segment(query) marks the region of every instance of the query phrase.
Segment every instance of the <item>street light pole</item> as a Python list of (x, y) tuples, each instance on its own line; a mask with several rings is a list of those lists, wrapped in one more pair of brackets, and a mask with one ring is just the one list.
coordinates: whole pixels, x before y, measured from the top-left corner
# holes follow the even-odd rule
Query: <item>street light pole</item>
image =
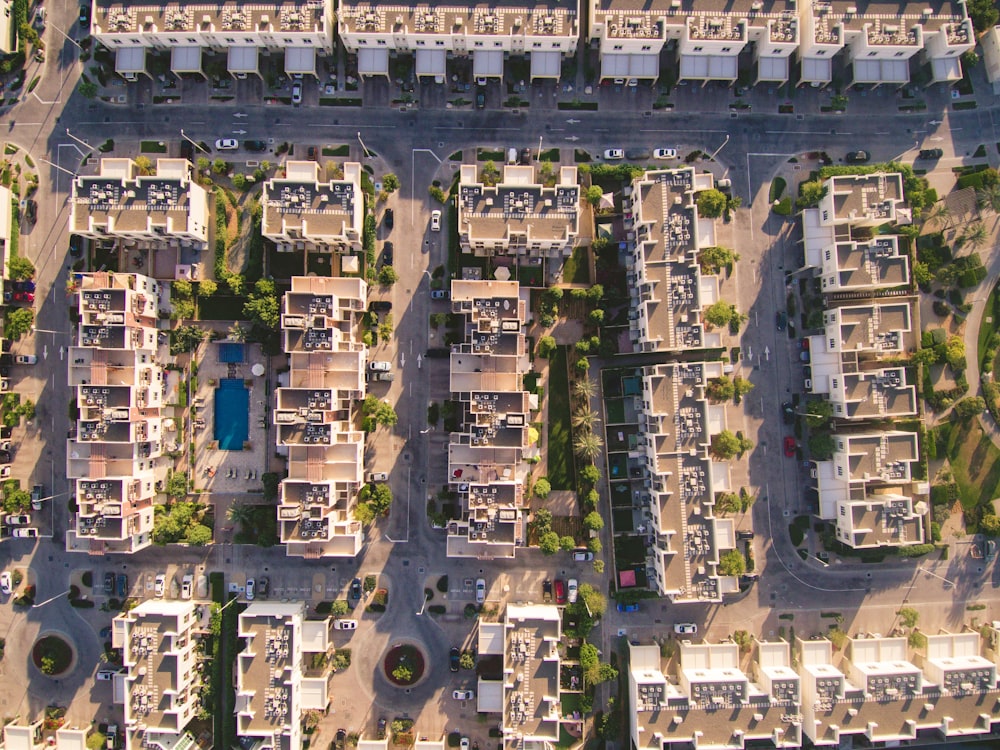
[(83, 47), (75, 40), (70, 37), (64, 32), (55, 25), (50, 23), (46, 28), (51, 28), (61, 35), (65, 39), (72, 43), (75, 46), (83, 53)]
[(205, 153), (211, 153), (199, 143), (193, 140), (185, 134), (184, 129), (180, 129), (180, 134), (183, 138), (189, 142), (197, 148)]
[(542, 159), (540, 159), (542, 147), (543, 136), (541, 134), (539, 137), (539, 141), (538, 152), (536, 157), (536, 161), (540, 161)]
[(38, 603), (32, 605), (32, 608), (38, 608), (43, 606), (61, 597), (69, 595), (71, 592), (71, 590), (67, 590), (56, 595), (42, 602)]
[(41, 157), (35, 157), (36, 159), (69, 175), (75, 179), (77, 176), (77, 174), (59, 165), (45, 159)]
[(363, 149), (365, 154), (365, 158), (371, 158), (370, 153), (363, 141), (361, 135), (360, 131), (357, 131), (357, 137), (359, 142)]
[(717, 149), (709, 156), (709, 160), (713, 161), (718, 153), (727, 145), (730, 139), (730, 134), (727, 133), (726, 137), (724, 141), (718, 149)]
[(71, 138), (75, 141), (83, 146), (88, 149), (88, 153), (94, 151), (94, 146), (87, 143), (81, 139), (73, 135), (67, 127), (65, 130), (67, 136)]

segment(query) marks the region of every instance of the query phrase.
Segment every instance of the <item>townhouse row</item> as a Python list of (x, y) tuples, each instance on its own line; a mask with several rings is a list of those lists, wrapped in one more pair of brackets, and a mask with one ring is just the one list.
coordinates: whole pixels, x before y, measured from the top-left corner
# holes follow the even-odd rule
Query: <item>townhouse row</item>
[(239, 1), (211, 7), (185, 3), (173, 6), (93, 0), (92, 35), (116, 55), (116, 72), (130, 80), (147, 73), (147, 51), (169, 52), (174, 74), (205, 74), (205, 54), (224, 55), (226, 68), (234, 76), (262, 75), (262, 59), (274, 58), (288, 75), (320, 76), (316, 58), (334, 54), (336, 39), (357, 58), (357, 72), (364, 77), (390, 77), (392, 57), (412, 54), (415, 77), (444, 82), (450, 73), (448, 59), (471, 58), (471, 74), (479, 81), (502, 79), (513, 58), (526, 61), (532, 80), (561, 78), (563, 62), (573, 59), (581, 43), (599, 53), (599, 80), (655, 81), (662, 77), (683, 81), (735, 83), (744, 67), (755, 82), (827, 85), (845, 68), (847, 83), (905, 85), (916, 68), (924, 68), (931, 82), (953, 82), (962, 78), (959, 57), (976, 44), (964, 0), (930, 0), (904, 3), (815, 0), (740, 0), (734, 3), (697, 4), (689, 0), (661, 0), (647, 5), (624, 0), (594, 0), (588, 7), (556, 0), (478, 5), (451, 3), (388, 6), (370, 1), (288, 0), (273, 5)]

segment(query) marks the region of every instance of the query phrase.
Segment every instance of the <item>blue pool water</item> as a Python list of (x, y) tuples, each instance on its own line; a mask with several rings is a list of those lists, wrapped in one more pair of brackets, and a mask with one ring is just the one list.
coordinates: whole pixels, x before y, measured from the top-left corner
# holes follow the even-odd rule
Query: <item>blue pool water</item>
[(236, 342), (223, 342), (218, 344), (218, 354), (219, 362), (224, 363), (243, 363), (245, 360), (245, 344)]
[(249, 390), (245, 387), (242, 379), (221, 379), (219, 385), (215, 390), (214, 411), (214, 435), (220, 450), (242, 450), (244, 443), (249, 438)]

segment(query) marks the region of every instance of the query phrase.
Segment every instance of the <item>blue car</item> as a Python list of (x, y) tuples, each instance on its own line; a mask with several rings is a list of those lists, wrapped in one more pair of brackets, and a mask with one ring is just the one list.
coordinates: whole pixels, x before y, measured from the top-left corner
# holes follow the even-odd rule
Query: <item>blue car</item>
[(13, 291), (22, 292), (36, 292), (36, 285), (34, 281), (28, 280), (24, 280), (22, 281), (14, 281), (11, 285)]
[(127, 597), (128, 591), (128, 579), (125, 573), (117, 575), (117, 593), (118, 597), (123, 599)]
[(631, 603), (617, 602), (617, 610), (620, 612), (639, 612), (639, 603)]

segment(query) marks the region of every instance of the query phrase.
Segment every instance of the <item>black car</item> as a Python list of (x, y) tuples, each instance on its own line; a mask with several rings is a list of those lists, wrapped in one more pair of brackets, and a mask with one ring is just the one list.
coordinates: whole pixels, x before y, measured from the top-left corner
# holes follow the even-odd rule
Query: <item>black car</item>
[(27, 222), (34, 223), (37, 216), (37, 202), (33, 199), (27, 199), (25, 203), (25, 210), (24, 215)]
[(392, 305), (391, 301), (377, 300), (371, 302), (369, 305), (369, 310), (376, 313), (383, 312), (388, 312), (392, 310)]
[(452, 647), (449, 652), (450, 672), (458, 672), (460, 664), (460, 652), (458, 648)]
[(524, 148), (521, 152), (520, 157), (520, 161), (522, 165), (529, 165), (532, 160), (532, 153), (530, 148)]
[(850, 164), (858, 164), (867, 163), (871, 158), (870, 153), (864, 150), (856, 150), (848, 153), (845, 157), (845, 161)]
[(544, 580), (542, 585), (543, 589), (543, 602), (552, 602), (552, 583), (550, 579)]
[(107, 572), (104, 576), (104, 591), (105, 595), (110, 596), (114, 594), (115, 586), (115, 574), (111, 572)]
[(739, 540), (743, 540), (748, 541), (753, 539), (754, 535), (753, 531), (747, 530), (741, 530), (736, 532), (736, 538)]
[(943, 150), (939, 148), (932, 149), (924, 149), (919, 151), (918, 158), (925, 160), (935, 160), (940, 159), (943, 155)]
[(83, 254), (83, 238), (77, 235), (72, 235), (70, 239), (69, 248), (69, 253), (72, 258), (81, 258)]
[(627, 149), (625, 155), (628, 160), (645, 160), (651, 158), (651, 152), (647, 149)]
[(244, 142), (244, 147), (247, 151), (258, 152), (266, 151), (268, 147), (266, 140), (248, 140)]
[(384, 217), (383, 222), (385, 227), (391, 230), (394, 226), (394, 214), (392, 208), (387, 208), (384, 213)]
[(784, 311), (780, 311), (776, 313), (776, 326), (778, 331), (781, 332), (785, 331), (788, 322), (787, 315)]
[(125, 598), (128, 594), (128, 578), (126, 574), (122, 573), (117, 575), (117, 594), (119, 598)]
[(394, 251), (394, 247), (392, 242), (385, 242), (384, 245), (382, 255), (382, 265), (389, 266), (393, 265)]
[(257, 579), (256, 584), (256, 594), (258, 598), (265, 599), (267, 598), (269, 589), (269, 577), (262, 577)]
[(426, 355), (427, 358), (448, 358), (451, 354), (451, 350), (446, 347), (435, 347), (427, 350)]
[(344, 750), (346, 746), (347, 734), (346, 729), (342, 728), (337, 730), (334, 743), (335, 750)]
[(12, 462), (13, 455), (11, 451), (7, 450), (0, 450), (0, 464), (8, 464)]
[(782, 404), (782, 417), (785, 424), (790, 424), (794, 422), (795, 413), (792, 405), (789, 401)]
[(386, 739), (386, 732), (387, 722), (384, 717), (379, 717), (377, 725), (377, 739)]
[(485, 88), (481, 87), (477, 87), (476, 94), (476, 107), (479, 109), (484, 109), (486, 104), (486, 93)]
[(362, 596), (362, 583), (360, 578), (356, 578), (351, 581), (349, 597), (356, 600), (360, 600)]
[(311, 146), (307, 148), (307, 159), (310, 160), (315, 161), (317, 157), (317, 150), (315, 146)]
[(89, 5), (80, 5), (79, 19), (79, 23), (81, 27), (89, 27), (91, 14), (91, 10)]
[(28, 280), (23, 280), (21, 281), (15, 281), (11, 283), (12, 290), (18, 292), (36, 292), (36, 285), (34, 281)]

